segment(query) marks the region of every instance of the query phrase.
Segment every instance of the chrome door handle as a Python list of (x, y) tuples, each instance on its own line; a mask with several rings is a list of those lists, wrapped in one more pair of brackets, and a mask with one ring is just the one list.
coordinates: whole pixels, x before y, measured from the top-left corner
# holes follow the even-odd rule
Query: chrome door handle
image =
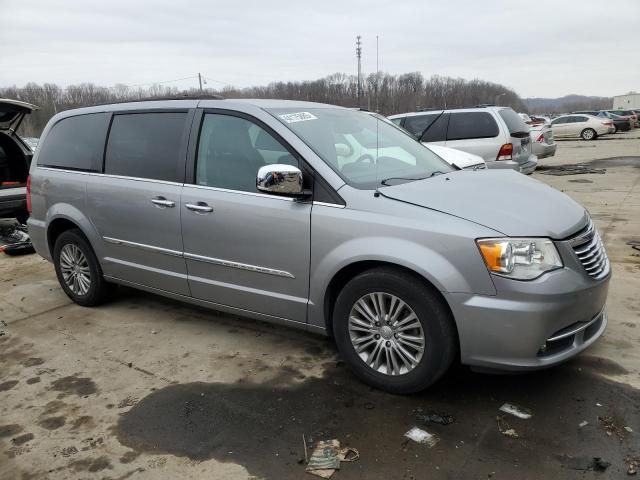
[(165, 197), (159, 196), (152, 199), (151, 202), (155, 205), (159, 207), (166, 207), (171, 208), (175, 207), (175, 202), (170, 200), (167, 200)]
[(213, 207), (210, 206), (203, 202), (199, 202), (195, 204), (188, 203), (184, 205), (186, 208), (197, 213), (209, 213), (213, 212)]

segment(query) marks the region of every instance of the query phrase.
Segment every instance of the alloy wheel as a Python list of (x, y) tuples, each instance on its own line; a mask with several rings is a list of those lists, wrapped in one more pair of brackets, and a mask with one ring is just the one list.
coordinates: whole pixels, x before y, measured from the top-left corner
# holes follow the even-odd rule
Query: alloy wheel
[(395, 376), (407, 374), (416, 368), (420, 362), (424, 353), (426, 342), (424, 331), (421, 323), (412, 308), (405, 302), (397, 296), (383, 292), (375, 292), (364, 295), (356, 301), (351, 310), (349, 317), (349, 334), (352, 345), (359, 357), (372, 369), (383, 374)]
[(72, 292), (77, 295), (86, 295), (91, 287), (91, 277), (89, 265), (86, 257), (77, 245), (71, 243), (64, 245), (60, 252), (60, 270), (65, 283)]

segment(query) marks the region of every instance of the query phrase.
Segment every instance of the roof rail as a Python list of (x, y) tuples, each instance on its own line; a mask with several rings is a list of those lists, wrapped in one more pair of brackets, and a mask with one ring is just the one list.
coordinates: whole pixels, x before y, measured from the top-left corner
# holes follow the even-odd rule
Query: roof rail
[(494, 104), (478, 104), (480, 105), (466, 106), (444, 107), (445, 108), (439, 107), (431, 107), (421, 108), (416, 111), (430, 111), (453, 110), (462, 109), (479, 108), (492, 107), (497, 106)]
[(171, 96), (158, 96), (148, 97), (136, 99), (128, 99), (111, 102), (95, 104), (96, 105), (107, 105), (129, 103), (147, 102), (154, 101), (179, 100), (223, 100), (226, 98), (218, 95), (211, 95), (199, 94), (197, 95), (179, 94)]

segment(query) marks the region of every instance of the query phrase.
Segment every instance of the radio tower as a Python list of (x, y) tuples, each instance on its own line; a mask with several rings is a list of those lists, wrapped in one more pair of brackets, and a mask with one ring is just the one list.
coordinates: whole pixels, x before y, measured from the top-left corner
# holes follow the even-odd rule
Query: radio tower
[(358, 107), (361, 107), (362, 92), (361, 73), (361, 58), (362, 50), (361, 41), (361, 37), (359, 34), (356, 38), (356, 53), (358, 66), (357, 83), (357, 95)]

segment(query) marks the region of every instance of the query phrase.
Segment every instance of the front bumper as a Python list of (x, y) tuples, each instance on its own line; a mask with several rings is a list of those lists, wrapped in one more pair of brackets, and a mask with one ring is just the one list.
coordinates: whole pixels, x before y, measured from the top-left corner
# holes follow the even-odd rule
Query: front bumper
[(605, 306), (610, 277), (610, 273), (600, 281), (590, 278), (579, 266), (565, 263), (564, 268), (548, 273), (533, 281), (516, 281), (500, 277), (494, 277), (497, 293), (496, 297), (467, 294), (447, 294), (458, 329), (462, 363), (477, 367), (501, 370), (530, 370), (548, 367), (565, 361), (587, 348), (601, 336), (607, 325)]

